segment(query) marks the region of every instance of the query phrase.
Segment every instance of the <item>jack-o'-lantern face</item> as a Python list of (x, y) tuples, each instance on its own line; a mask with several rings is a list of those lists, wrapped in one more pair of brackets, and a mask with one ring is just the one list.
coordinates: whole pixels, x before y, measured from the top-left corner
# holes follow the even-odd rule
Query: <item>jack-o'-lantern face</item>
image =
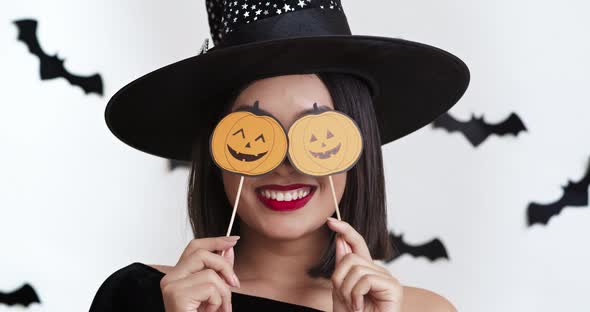
[(343, 129), (336, 124), (338, 123), (331, 119), (330, 127), (326, 123), (326, 118), (321, 120), (315, 119), (309, 121), (308, 127), (306, 127), (303, 141), (305, 145), (305, 148), (314, 161), (322, 166), (331, 169), (335, 169), (341, 162), (343, 157), (342, 146), (345, 139), (342, 137)]
[(227, 135), (227, 154), (226, 156), (231, 165), (235, 167), (242, 166), (245, 170), (250, 170), (265, 160), (274, 140), (274, 133), (272, 124), (265, 120), (249, 120), (252, 118), (259, 118), (255, 116), (247, 116), (237, 121)]
[(314, 113), (304, 116), (295, 121), (289, 130), (288, 137), (290, 142), (288, 157), (293, 166), (303, 173), (316, 176), (330, 175), (348, 170), (356, 163), (362, 151), (362, 138), (357, 125), (350, 117), (340, 112), (334, 111), (320, 112), (314, 102)]
[(286, 154), (287, 148), (287, 138), (284, 130), (278, 121), (272, 116), (258, 114), (258, 100), (251, 111), (239, 111), (229, 114), (220, 121), (213, 133), (211, 139), (211, 151), (213, 159), (219, 167), (232, 172), (250, 176), (262, 175), (272, 170), (282, 162)]

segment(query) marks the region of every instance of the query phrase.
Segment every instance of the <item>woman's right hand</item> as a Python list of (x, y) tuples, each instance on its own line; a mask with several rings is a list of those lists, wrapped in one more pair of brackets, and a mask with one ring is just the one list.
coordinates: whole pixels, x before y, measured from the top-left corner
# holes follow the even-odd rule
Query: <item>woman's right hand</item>
[[(188, 244), (177, 263), (160, 281), (164, 304), (166, 312), (207, 311), (231, 311), (231, 293), (230, 286), (239, 287), (239, 281), (233, 270), (234, 254), (233, 248), (240, 236), (227, 236), (198, 239), (194, 239)], [(214, 252), (226, 250), (224, 256)]]

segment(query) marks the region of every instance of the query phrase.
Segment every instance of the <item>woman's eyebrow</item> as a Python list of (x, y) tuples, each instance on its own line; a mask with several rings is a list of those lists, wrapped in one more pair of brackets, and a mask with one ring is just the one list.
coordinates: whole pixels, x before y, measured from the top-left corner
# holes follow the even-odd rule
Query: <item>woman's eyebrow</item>
[[(253, 105), (242, 104), (238, 106), (234, 109), (234, 111), (249, 110), (250, 110), (255, 106)], [(258, 110), (266, 114), (270, 114), (269, 112), (259, 107), (258, 106)]]
[[(295, 119), (297, 119), (304, 115), (306, 115), (314, 112), (314, 107), (300, 111), (296, 116)], [(247, 110), (254, 108), (252, 107), (254, 106), (250, 105), (243, 104), (236, 107), (234, 111)], [(331, 107), (325, 105), (322, 105), (318, 106), (318, 111), (323, 112), (333, 110)], [(258, 110), (266, 114), (272, 115), (269, 112), (259, 107)]]
[[(299, 112), (296, 117), (295, 119), (297, 119), (303, 116), (314, 112), (314, 107), (307, 109)], [(329, 111), (334, 110), (330, 107), (325, 105), (321, 105), (316, 108), (321, 112)]]

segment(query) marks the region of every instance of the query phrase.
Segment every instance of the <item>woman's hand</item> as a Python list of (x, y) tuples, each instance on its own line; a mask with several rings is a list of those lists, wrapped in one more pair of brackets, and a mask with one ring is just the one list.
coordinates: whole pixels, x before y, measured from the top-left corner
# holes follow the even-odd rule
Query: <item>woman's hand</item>
[[(237, 235), (229, 237), (218, 237), (194, 239), (188, 244), (177, 263), (160, 281), (164, 304), (166, 312), (203, 311), (231, 311), (231, 293), (230, 286), (239, 287), (239, 281), (233, 270), (234, 255), (233, 248), (239, 238)], [(226, 250), (223, 257), (214, 251)]]
[(403, 296), (403, 288), (399, 281), (390, 274), (388, 270), (373, 262), (368, 248), (363, 237), (348, 223), (332, 218), (328, 218), (328, 226), (338, 234), (336, 238), (336, 261), (335, 270), (331, 278), (333, 286), (332, 296), (333, 300), (333, 312), (339, 312), (346, 311), (397, 312), (401, 311)]

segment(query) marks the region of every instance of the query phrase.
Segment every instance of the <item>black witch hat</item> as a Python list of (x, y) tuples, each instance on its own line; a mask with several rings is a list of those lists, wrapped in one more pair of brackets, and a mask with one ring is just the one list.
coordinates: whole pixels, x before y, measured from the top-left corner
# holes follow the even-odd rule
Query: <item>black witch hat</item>
[(461, 59), (437, 47), (398, 38), (361, 35), (352, 35), (340, 0), (278, 0), (272, 1), (242, 0), (207, 0), (206, 5), (214, 47), (208, 49), (207, 40), (197, 55), (167, 65), (134, 80), (114, 94), (108, 103), (105, 112), (106, 123), (113, 134), (128, 145), (147, 153), (170, 159), (190, 161), (193, 138), (204, 124), (220, 114), (233, 91), (251, 81), (271, 76), (325, 72), (349, 73), (363, 79), (370, 89), (379, 125), (382, 144), (391, 142), (423, 127), (451, 108), (462, 97), (470, 81), (470, 71)]

